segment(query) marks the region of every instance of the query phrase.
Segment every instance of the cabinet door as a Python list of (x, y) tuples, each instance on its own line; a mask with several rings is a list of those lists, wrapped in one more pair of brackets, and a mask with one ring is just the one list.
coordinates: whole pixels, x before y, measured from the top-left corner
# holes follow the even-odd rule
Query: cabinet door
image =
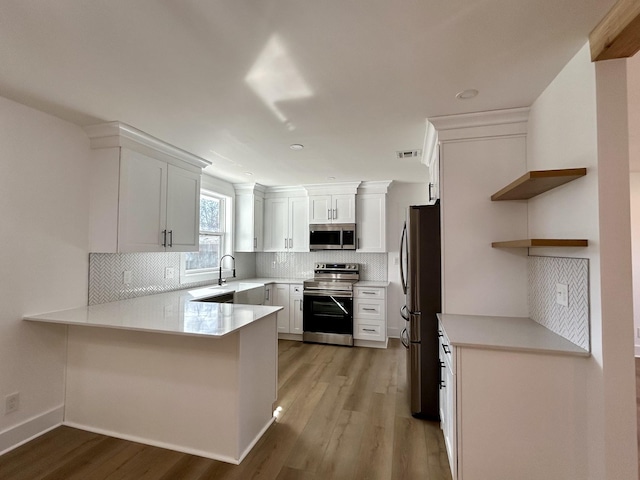
[(303, 286), (299, 284), (290, 285), (290, 303), (291, 307), (290, 314), (290, 333), (297, 334), (303, 334), (303, 329), (302, 319), (303, 313)]
[(273, 287), (273, 306), (281, 306), (285, 308), (277, 313), (277, 328), (279, 333), (290, 333), (290, 301), (289, 284), (275, 284)]
[(259, 252), (263, 251), (263, 239), (264, 217), (264, 199), (259, 197), (254, 197), (254, 204), (253, 208), (254, 222), (253, 221), (254, 229), (253, 233), (254, 237), (253, 250), (251, 251)]
[(333, 206), (332, 201), (332, 197), (329, 195), (313, 195), (309, 197), (309, 223), (314, 224), (323, 224), (332, 223)]
[(349, 194), (332, 195), (332, 203), (333, 207), (332, 214), (332, 223), (356, 223), (356, 196)]
[(289, 243), (289, 203), (288, 198), (271, 198), (265, 199), (264, 206), (265, 217), (264, 218), (264, 252), (272, 252), (287, 251)]
[(440, 164), (439, 157), (439, 145), (434, 153), (434, 157), (429, 165), (428, 176), (429, 174), (429, 193), (428, 191), (429, 199), (429, 204), (434, 204), (440, 198), (440, 194), (439, 190), (440, 186), (440, 182), (439, 175), (440, 175), (439, 168)]
[(382, 194), (359, 194), (357, 197), (357, 205), (358, 219), (356, 232), (357, 236), (357, 252), (386, 252), (386, 195)]
[(308, 209), (308, 197), (293, 197), (289, 199), (289, 224), (288, 247), (288, 251), (293, 252), (309, 252), (309, 232)]
[(199, 248), (200, 206), (200, 189), (201, 175), (172, 165), (168, 165), (167, 202), (167, 251), (178, 252), (197, 252)]
[(155, 159), (123, 148), (121, 154), (119, 198), (118, 241), (118, 253), (135, 252), (165, 252), (163, 232), (166, 228), (167, 180), (168, 164)]

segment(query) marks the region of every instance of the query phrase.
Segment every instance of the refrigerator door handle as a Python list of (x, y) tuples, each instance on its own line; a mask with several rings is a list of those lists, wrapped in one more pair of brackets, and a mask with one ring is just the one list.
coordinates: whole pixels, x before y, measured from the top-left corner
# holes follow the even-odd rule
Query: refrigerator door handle
[(407, 292), (407, 285), (406, 278), (404, 270), (404, 264), (403, 259), (407, 254), (406, 250), (406, 246), (407, 226), (405, 221), (403, 228), (401, 237), (400, 254), (399, 252), (400, 257), (399, 260), (400, 266), (401, 286), (402, 284), (403, 293), (406, 294)]
[(406, 305), (405, 305), (401, 308), (400, 312), (403, 319), (408, 322), (410, 320), (409, 315), (408, 309)]
[(404, 328), (401, 332), (400, 338), (403, 346), (407, 349), (409, 349), (409, 342), (408, 333), (406, 328)]

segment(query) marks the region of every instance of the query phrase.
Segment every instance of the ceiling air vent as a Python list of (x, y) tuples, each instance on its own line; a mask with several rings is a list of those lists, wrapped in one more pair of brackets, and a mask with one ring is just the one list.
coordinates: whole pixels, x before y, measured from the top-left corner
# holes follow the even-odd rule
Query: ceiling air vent
[(396, 155), (397, 159), (412, 158), (417, 158), (421, 157), (421, 152), (420, 148), (415, 150), (410, 150), (396, 151)]

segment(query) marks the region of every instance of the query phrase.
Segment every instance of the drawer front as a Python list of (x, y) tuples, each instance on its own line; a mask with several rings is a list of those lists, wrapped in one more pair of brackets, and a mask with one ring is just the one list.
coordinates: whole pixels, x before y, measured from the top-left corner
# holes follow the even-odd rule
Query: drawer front
[(354, 304), (354, 318), (372, 319), (381, 320), (385, 319), (385, 300), (374, 300), (356, 298)]
[(298, 284), (292, 284), (294, 285), (290, 285), (290, 295), (295, 296), (300, 296), (300, 298), (303, 294), (303, 286)]
[(357, 322), (354, 326), (354, 338), (360, 340), (385, 341), (385, 333), (383, 330), (383, 324), (376, 322)]
[(354, 294), (356, 298), (371, 299), (385, 299), (385, 288), (371, 287), (357, 287), (357, 285), (354, 289)]

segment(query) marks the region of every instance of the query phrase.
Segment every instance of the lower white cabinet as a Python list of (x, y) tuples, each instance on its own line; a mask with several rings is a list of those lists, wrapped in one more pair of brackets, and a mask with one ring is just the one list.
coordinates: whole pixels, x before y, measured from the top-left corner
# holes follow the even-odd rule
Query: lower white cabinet
[(270, 301), (269, 305), (278, 306), (282, 306), (283, 310), (277, 312), (277, 324), (278, 332), (282, 338), (300, 340), (302, 339), (303, 299), (303, 288), (302, 284), (295, 284), (275, 283), (277, 284), (268, 285), (265, 291), (265, 296), (269, 296), (269, 300), (265, 299), (265, 304)]
[(382, 348), (386, 348), (387, 344), (386, 325), (386, 287), (367, 287), (355, 286), (354, 291), (354, 344), (357, 346), (366, 346)]
[(271, 284), (267, 284), (266, 286), (265, 284), (265, 296), (264, 303), (262, 304), (272, 306), (273, 304), (273, 287), (275, 287)]
[(453, 480), (521, 479), (586, 479), (585, 466), (588, 461), (588, 448), (585, 442), (584, 398), (575, 394), (582, 389), (586, 364), (584, 357), (550, 353), (450, 345), (446, 331), (439, 322), (441, 371), (440, 398), (441, 424)]

